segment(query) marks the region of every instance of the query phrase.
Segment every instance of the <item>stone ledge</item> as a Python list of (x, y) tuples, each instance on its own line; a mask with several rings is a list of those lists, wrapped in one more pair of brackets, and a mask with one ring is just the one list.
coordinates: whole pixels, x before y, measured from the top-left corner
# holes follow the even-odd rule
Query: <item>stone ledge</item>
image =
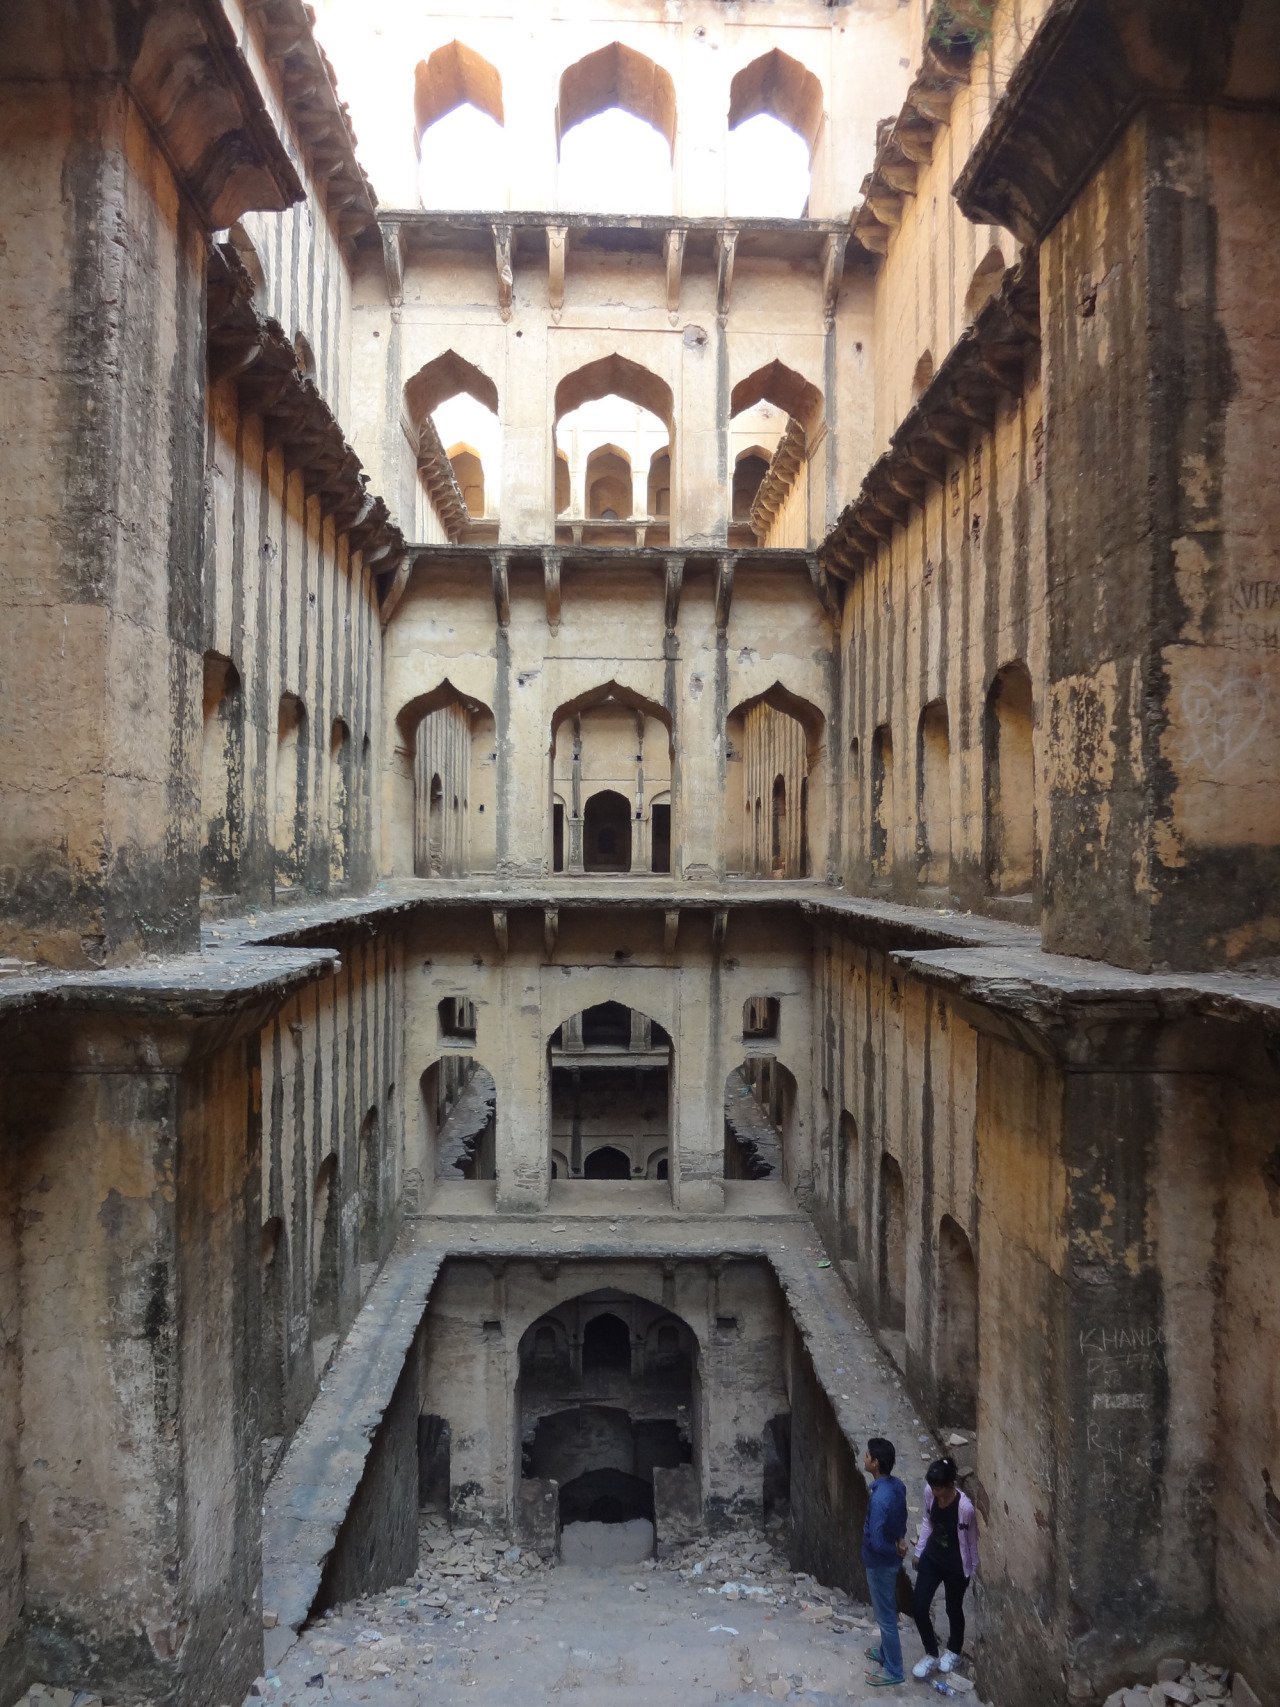
[(335, 973), (340, 963), (338, 952), (323, 947), (287, 950), (253, 948), (231, 943), (196, 954), (168, 957), (153, 964), (123, 966), (94, 972), (43, 972), (0, 979), (0, 1018), (54, 1010), (179, 1018), (217, 1017), (266, 996), (280, 1003), (304, 986)]

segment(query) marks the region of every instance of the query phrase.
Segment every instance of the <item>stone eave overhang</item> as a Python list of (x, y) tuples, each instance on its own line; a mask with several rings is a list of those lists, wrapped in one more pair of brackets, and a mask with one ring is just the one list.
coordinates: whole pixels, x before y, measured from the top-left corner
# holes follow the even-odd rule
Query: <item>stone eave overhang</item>
[(253, 305), (253, 283), (233, 247), (227, 243), (210, 248), (207, 278), (207, 328), (210, 381), (234, 380), (243, 412), (261, 416), (266, 446), (281, 449), (286, 469), (302, 471), (306, 496), (318, 496), (322, 516), (332, 517), (337, 531), (347, 535), (351, 552), (360, 551), (364, 567), (391, 580), (404, 555), (405, 543), (382, 498), (370, 492), (361, 462), (315, 383), (301, 372), (294, 346), (277, 320), (261, 317)]
[(356, 154), (356, 138), (346, 105), (338, 98), (336, 73), (314, 34), (312, 8), (299, 0), (245, 0), (245, 12), (257, 26), (263, 57), (278, 79), (287, 120), (340, 243), (354, 242), (364, 231), (376, 231), (377, 198)]
[[(861, 185), (863, 201), (850, 220), (850, 232), (862, 249), (877, 258), (886, 254), (894, 231), (901, 223), (906, 197), (915, 195), (919, 171), (930, 163), (937, 134), (949, 121), (950, 109), (957, 90), (971, 80), (972, 44), (963, 30), (953, 40), (936, 35), (937, 3), (930, 8), (925, 24), (925, 40), (920, 67), (912, 79), (900, 111), (895, 119), (880, 121), (872, 169)], [(960, 14), (963, 5), (957, 4), (947, 10)]]
[(846, 220), (747, 218), (690, 218), (671, 215), (626, 215), (548, 211), (436, 210), (381, 207), (376, 220), (383, 232), (399, 232), (407, 258), (448, 248), (486, 252), (492, 248), (494, 227), (509, 228), (521, 254), (532, 252), (544, 260), (550, 251), (550, 233), (565, 232), (568, 245), (597, 252), (648, 253), (662, 259), (670, 232), (683, 235), (685, 262), (692, 258), (714, 264), (724, 234), (736, 234), (736, 257), (767, 255), (789, 260), (822, 261), (828, 238), (848, 232)]
[(857, 497), (843, 510), (819, 551), (826, 570), (844, 580), (853, 580), (925, 500), (929, 487), (944, 482), (950, 460), (967, 454), (974, 431), (990, 431), (1002, 399), (1020, 397), (1040, 355), (1038, 257), (1034, 251), (1005, 273), (1001, 286), (953, 346), (923, 393), (903, 418), (885, 450), (868, 471)]
[(209, 231), (225, 228), (250, 210), (280, 212), (305, 198), (303, 185), (277, 131), (275, 121), (242, 51), (236, 28), (219, 0), (190, 0), (125, 7), (117, 1), (110, 9), (119, 16), (116, 71), (122, 75), (182, 188)]
[(816, 550), (698, 543), (655, 546), (580, 544), (508, 544), (484, 545), (461, 543), (409, 544), (382, 609), (385, 623), (411, 581), (438, 573), (472, 573), (490, 581), (499, 624), (505, 628), (510, 618), (510, 590), (512, 573), (533, 573), (542, 579), (548, 622), (555, 632), (560, 622), (563, 570), (586, 569), (605, 574), (639, 567), (651, 571), (664, 601), (665, 627), (673, 634), (687, 577), (705, 572), (714, 579), (717, 628), (727, 628), (737, 573), (781, 570), (805, 575), (828, 618), (838, 622), (838, 601)]
[(1270, 39), (1259, 29), (1255, 47), (1271, 46), (1271, 57), (1234, 53), (1243, 6), (1173, 7), (1161, 0), (1054, 0), (1011, 78), (954, 186), (955, 197), (968, 219), (1002, 225), (1026, 244), (1039, 243), (1061, 218), (1139, 108), (1152, 100), (1210, 103), (1275, 111), (1280, 97), (1280, 63), (1273, 16)]

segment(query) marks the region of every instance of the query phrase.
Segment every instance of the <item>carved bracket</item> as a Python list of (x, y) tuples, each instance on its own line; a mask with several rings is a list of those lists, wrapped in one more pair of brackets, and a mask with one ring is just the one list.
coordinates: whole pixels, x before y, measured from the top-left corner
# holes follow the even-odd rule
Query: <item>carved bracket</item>
[(494, 909), (492, 915), (493, 925), (497, 949), (500, 957), (505, 959), (509, 951), (508, 914), (505, 909), (500, 910)]
[(667, 557), (665, 561), (665, 588), (664, 611), (665, 632), (669, 635), (673, 635), (676, 629), (683, 583), (684, 557)]
[(497, 279), (497, 298), (502, 321), (510, 321), (512, 311), (515, 243), (515, 233), (511, 225), (493, 224), (492, 229), (494, 242)]
[(680, 303), (682, 268), (686, 236), (685, 229), (671, 229), (664, 236), (664, 252), (666, 276), (666, 300), (670, 323), (674, 326), (678, 320)]
[(718, 233), (717, 250), (717, 314), (722, 326), (726, 323), (730, 308), (736, 246), (739, 233), (735, 228), (724, 228)]
[(727, 631), (731, 608), (734, 585), (735, 559), (732, 555), (724, 555), (718, 558), (715, 587), (715, 614), (717, 631), (721, 633)]
[(505, 628), (509, 626), (510, 618), (510, 603), (508, 561), (508, 552), (492, 552), (490, 556), (494, 602), (499, 626)]
[(561, 618), (561, 554), (553, 549), (543, 549), (542, 554), (546, 616), (551, 634), (558, 634)]
[(567, 241), (569, 228), (565, 225), (552, 225), (547, 227), (548, 255), (548, 299), (554, 324), (560, 324), (564, 302)]
[(544, 947), (545, 957), (548, 962), (553, 960), (558, 936), (559, 916), (559, 909), (544, 909), (543, 914)]

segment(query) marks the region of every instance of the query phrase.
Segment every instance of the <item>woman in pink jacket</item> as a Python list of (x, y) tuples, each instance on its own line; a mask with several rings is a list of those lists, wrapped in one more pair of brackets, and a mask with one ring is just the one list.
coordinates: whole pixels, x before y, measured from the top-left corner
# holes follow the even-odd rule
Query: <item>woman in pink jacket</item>
[(923, 1679), (939, 1666), (938, 1644), (930, 1607), (940, 1583), (944, 1588), (949, 1627), (947, 1651), (941, 1658), (940, 1668), (945, 1674), (954, 1668), (962, 1654), (965, 1626), (963, 1603), (967, 1587), (978, 1566), (977, 1530), (974, 1506), (956, 1485), (957, 1466), (949, 1456), (932, 1463), (927, 1470), (923, 1520), (915, 1552), (917, 1567), (913, 1612), (926, 1655), (913, 1667), (913, 1676)]

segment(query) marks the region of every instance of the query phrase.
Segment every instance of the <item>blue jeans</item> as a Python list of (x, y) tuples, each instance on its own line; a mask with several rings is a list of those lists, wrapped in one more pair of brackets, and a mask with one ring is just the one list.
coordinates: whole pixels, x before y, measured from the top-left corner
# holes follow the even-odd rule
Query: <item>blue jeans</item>
[(883, 1671), (898, 1682), (904, 1679), (904, 1669), (898, 1627), (898, 1616), (896, 1602), (896, 1583), (899, 1567), (895, 1565), (891, 1567), (865, 1567), (872, 1605), (880, 1631), (880, 1649)]

